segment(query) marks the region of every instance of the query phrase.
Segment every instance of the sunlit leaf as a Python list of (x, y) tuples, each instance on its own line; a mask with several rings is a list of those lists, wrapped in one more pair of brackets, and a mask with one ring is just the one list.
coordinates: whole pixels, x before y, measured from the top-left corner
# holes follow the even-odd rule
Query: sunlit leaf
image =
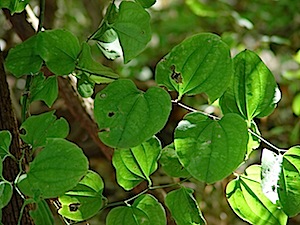
[(205, 225), (206, 223), (205, 219), (204, 219), (196, 201), (193, 196), (193, 190), (188, 188), (182, 187), (180, 189), (173, 191), (169, 192), (166, 197), (165, 201), (167, 206), (171, 212), (172, 217), (175, 219), (177, 225), (185, 225), (189, 224), (198, 225)]
[(188, 38), (172, 49), (172, 51), (167, 55), (157, 64), (156, 71), (156, 82), (160, 85), (167, 87), (168, 89), (177, 91), (179, 100), (184, 94), (193, 95), (203, 93), (207, 94), (211, 102), (215, 101), (218, 98), (224, 93), (231, 79), (233, 72), (232, 61), (229, 48), (221, 39), (219, 36), (208, 33), (202, 33)]
[(39, 54), (46, 64), (49, 69), (50, 70), (57, 75), (66, 75), (74, 71), (77, 58), (81, 50), (79, 42), (77, 38), (73, 34), (68, 31), (64, 30), (49, 30), (38, 33), (38, 48)]
[(52, 111), (44, 113), (38, 115), (29, 117), (21, 126), (21, 129), (25, 129), (26, 133), (21, 135), (21, 137), (25, 142), (29, 144), (34, 148), (45, 146), (47, 137), (48, 138), (66, 138), (69, 133), (69, 126), (67, 121), (63, 118), (61, 118), (57, 120), (55, 115), (54, 114), (55, 111)]
[(130, 80), (117, 80), (108, 85), (108, 86), (97, 94), (95, 101), (94, 114), (100, 130), (99, 135), (100, 139), (108, 146), (120, 148), (129, 148), (137, 146), (150, 138), (164, 127), (167, 121), (171, 108), (171, 102), (169, 94), (164, 90), (158, 87), (150, 87), (145, 93), (137, 89), (133, 82)]
[(52, 138), (47, 140), (47, 143), (45, 147), (35, 158), (29, 165), (29, 171), (20, 177), (17, 183), (19, 188), (24, 194), (32, 197), (53, 198), (57, 197), (76, 186), (76, 185), (88, 171), (88, 161), (80, 148), (74, 144), (64, 139), (56, 138)]
[(245, 157), (248, 139), (247, 127), (245, 121), (238, 114), (227, 114), (222, 119), (217, 121), (209, 119), (200, 113), (197, 112), (188, 114), (184, 118), (178, 125), (175, 131), (175, 138), (174, 142), (176, 151), (180, 161), (182, 164), (193, 177), (207, 183), (212, 183), (221, 180), (232, 173), (242, 162)]
[(228, 89), (220, 100), (220, 105), (224, 113), (228, 113), (232, 112), (241, 114), (246, 119), (249, 121), (256, 117), (260, 118), (268, 115), (272, 113), (281, 97), (281, 94), (277, 86), (276, 82), (272, 73), (258, 56), (253, 52), (249, 50), (245, 50), (237, 55), (234, 59), (234, 64), (235, 68), (234, 77)]
[(104, 184), (100, 176), (96, 173), (90, 170), (85, 177), (78, 183), (76, 187), (66, 193), (58, 198), (62, 206), (58, 213), (65, 217), (74, 221), (82, 221), (88, 219), (92, 217), (99, 212), (102, 206), (102, 197), (103, 199), (102, 193), (104, 188)]
[(297, 215), (300, 211), (300, 146), (296, 146), (291, 148), (283, 155), (283, 159), (282, 168), (279, 181), (278, 183), (279, 187), (278, 188), (279, 200), (283, 210), (288, 216), (292, 217)]
[(277, 206), (279, 205), (274, 204), (266, 197), (262, 191), (261, 182), (261, 169), (259, 165), (254, 165), (247, 168), (244, 175), (241, 176), (236, 179), (229, 182), (226, 188), (226, 196), (231, 207), (236, 214), (241, 218), (251, 224), (258, 225), (285, 225), (287, 222), (287, 217), (285, 213)]
[(132, 2), (126, 1), (122, 1), (119, 8), (119, 14), (116, 20), (112, 25), (113, 29), (117, 32), (121, 46), (123, 51), (124, 60), (125, 64), (142, 52), (151, 38), (150, 21), (150, 16), (147, 11), (144, 10), (139, 4)]
[(294, 98), (292, 104), (293, 113), (298, 116), (300, 116), (300, 94), (297, 94)]
[(21, 77), (23, 75), (29, 75), (37, 73), (41, 68), (43, 61), (41, 57), (39, 55), (39, 50), (37, 44), (37, 36), (33, 36), (10, 50), (5, 60), (5, 66), (7, 70), (17, 77)]

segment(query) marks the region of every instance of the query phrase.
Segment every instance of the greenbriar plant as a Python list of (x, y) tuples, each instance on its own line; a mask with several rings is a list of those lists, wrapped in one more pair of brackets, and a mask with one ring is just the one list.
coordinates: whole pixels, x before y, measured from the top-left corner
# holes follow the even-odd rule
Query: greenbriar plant
[[(166, 224), (166, 206), (178, 225), (195, 224), (207, 224), (193, 195), (193, 190), (183, 185), (193, 179), (210, 184), (223, 180), (233, 173), (237, 177), (226, 186), (226, 197), (233, 211), (242, 219), (252, 224), (285, 225), (289, 217), (297, 215), (300, 211), (300, 147), (292, 147), (288, 150), (278, 149), (262, 137), (253, 119), (267, 116), (272, 113), (281, 97), (279, 89), (271, 72), (255, 52), (244, 50), (232, 58), (229, 47), (219, 36), (209, 33), (201, 33), (188, 38), (176, 46), (157, 64), (155, 80), (158, 85), (151, 87), (144, 93), (130, 80), (121, 78), (110, 68), (99, 63), (92, 58), (90, 43), (95, 41), (105, 56), (111, 59), (118, 57), (119, 53), (116, 49), (107, 49), (108, 45), (114, 42), (120, 43), (124, 64), (136, 57), (146, 46), (151, 39), (150, 16), (146, 9), (156, 2), (152, 0), (122, 1), (118, 7), (113, 1), (108, 7), (105, 16), (98, 29), (83, 44), (69, 31), (59, 29), (41, 31), (9, 51), (5, 64), (6, 69), (16, 77), (27, 76), (27, 90), (30, 94), (23, 102), (23, 122), (20, 128), (24, 131), (20, 138), (30, 147), (30, 155), (34, 157), (27, 170), (23, 172), (20, 159), (20, 172), (13, 184), (2, 178), (2, 162), (0, 166), (0, 208), (5, 207), (9, 203), (14, 187), (25, 200), (25, 204), (36, 204), (30, 214), (36, 224), (48, 225), (54, 223), (53, 217), (46, 200), (53, 199), (59, 203), (58, 212), (65, 220), (77, 222), (87, 220), (105, 208), (112, 207), (106, 218), (106, 225), (156, 224), (160, 225)], [(116, 203), (109, 203), (103, 195), (104, 183), (100, 175), (89, 169), (88, 160), (79, 147), (65, 139), (69, 133), (69, 123), (63, 118), (57, 119), (53, 111), (48, 112), (26, 118), (26, 112), (31, 101), (43, 100), (50, 108), (58, 96), (57, 76), (71, 75), (76, 77), (78, 93), (84, 97), (92, 96), (95, 84), (110, 83), (95, 96), (94, 115), (99, 128), (99, 138), (107, 145), (115, 149), (112, 160), (118, 184), (128, 192), (145, 180), (149, 187), (132, 198)], [(162, 149), (160, 141), (155, 135), (166, 125), (174, 103), (190, 111), (178, 124), (174, 132), (174, 142)], [(223, 114), (221, 118), (193, 109), (181, 102), (185, 95), (193, 96), (202, 93), (206, 94), (210, 104), (217, 102)], [(261, 141), (265, 142), (271, 149), (264, 149), (260, 165), (251, 165), (241, 174), (235, 173), (236, 169), (245, 164), (250, 153), (259, 147)], [(169, 177), (182, 178), (180, 182), (161, 186), (154, 186), (151, 176), (160, 165)], [(2, 161), (7, 157), (15, 158), (9, 151), (11, 136), (8, 131), (0, 131), (0, 156)], [(9, 8), (12, 13), (22, 11), (28, 1), (8, 0), (0, 2), (1, 7)], [(147, 191), (166, 187), (174, 187), (166, 194), (164, 204)], [(53, 75), (46, 77), (43, 73), (42, 66), (47, 67)], [(168, 91), (176, 91), (178, 97), (172, 100)]]

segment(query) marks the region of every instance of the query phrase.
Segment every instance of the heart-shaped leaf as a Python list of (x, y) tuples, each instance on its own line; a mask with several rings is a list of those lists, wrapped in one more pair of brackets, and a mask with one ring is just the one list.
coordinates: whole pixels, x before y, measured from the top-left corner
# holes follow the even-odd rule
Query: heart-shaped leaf
[[(10, 202), (13, 192), (13, 188), (10, 182), (3, 180), (1, 181), (0, 182), (0, 210), (4, 207)], [(2, 165), (2, 162), (1, 163)]]
[(130, 80), (117, 80), (108, 85), (108, 86), (97, 94), (95, 101), (94, 114), (100, 130), (99, 135), (100, 139), (108, 146), (119, 148), (129, 148), (137, 146), (150, 138), (164, 127), (167, 121), (171, 108), (171, 100), (169, 94), (159, 87), (151, 87), (144, 93), (136, 88), (135, 84)]
[(247, 127), (245, 121), (238, 114), (228, 114), (218, 121), (209, 119), (197, 112), (188, 114), (178, 125), (175, 131), (175, 148), (180, 161), (190, 174), (196, 179), (210, 183), (215, 182), (224, 178), (233, 172), (242, 162), (245, 156), (247, 146), (248, 136)]
[(156, 82), (160, 85), (167, 87), (168, 89), (177, 91), (179, 95), (178, 100), (185, 94), (192, 95), (203, 93), (207, 94), (211, 102), (215, 101), (218, 98), (224, 93), (231, 79), (233, 72), (232, 59), (231, 59), (229, 47), (223, 42), (219, 36), (208, 33), (203, 33), (190, 37), (172, 49), (172, 51), (159, 62), (156, 68)]
[(254, 165), (246, 168), (245, 174), (232, 181), (227, 185), (226, 190), (226, 196), (231, 207), (236, 214), (244, 220), (251, 224), (258, 225), (286, 225), (287, 221), (287, 217), (285, 213), (277, 205), (272, 203), (264, 194), (261, 187), (261, 169), (259, 165)]

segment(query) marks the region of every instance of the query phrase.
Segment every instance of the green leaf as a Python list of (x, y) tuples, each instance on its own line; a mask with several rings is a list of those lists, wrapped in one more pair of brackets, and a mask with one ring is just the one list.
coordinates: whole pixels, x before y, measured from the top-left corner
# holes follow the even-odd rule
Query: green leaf
[(141, 210), (145, 213), (146, 213), (149, 219), (151, 224), (160, 225), (165, 225), (167, 224), (165, 211), (162, 205), (158, 201), (156, 198), (151, 195), (147, 194), (146, 195), (142, 195), (137, 198), (134, 202), (132, 206)]
[(143, 9), (140, 5), (133, 2), (122, 1), (119, 8), (119, 14), (115, 22), (113, 23), (112, 28), (117, 32), (123, 52), (124, 58), (124, 62), (126, 63), (141, 53), (151, 39), (150, 16), (148, 12)]
[(211, 102), (215, 101), (218, 98), (224, 93), (231, 79), (233, 72), (232, 61), (229, 48), (221, 39), (219, 36), (208, 33), (203, 33), (190, 37), (172, 49), (173, 50), (157, 64), (156, 71), (156, 82), (160, 85), (164, 86), (171, 90), (177, 91), (179, 93), (178, 100), (185, 94), (192, 95), (203, 93), (207, 94)]
[(241, 176), (236, 179), (229, 182), (226, 188), (226, 195), (229, 203), (234, 212), (241, 218), (251, 224), (260, 225), (285, 225), (287, 222), (287, 217), (283, 211), (277, 205), (272, 203), (264, 194), (261, 187), (261, 178), (260, 180), (261, 169), (259, 165), (254, 165), (247, 168), (244, 175)]
[(265, 148), (264, 148), (262, 153), (261, 164), (261, 182), (262, 190), (266, 197), (274, 204), (276, 204), (276, 203), (279, 198), (278, 196), (277, 185), (281, 171), (281, 169), (283, 157), (281, 154), (278, 155), (271, 151)]
[(109, 212), (106, 221), (106, 225), (151, 225), (166, 225), (166, 219), (165, 212), (162, 206), (153, 196), (149, 195), (140, 195), (134, 202), (132, 206), (122, 206), (114, 208)]
[(73, 34), (68, 31), (64, 30), (49, 30), (47, 31), (43, 31), (38, 34), (38, 39), (39, 53), (41, 57), (45, 62), (49, 70), (51, 70), (54, 74), (59, 75), (65, 75), (70, 73), (74, 71), (77, 58), (81, 50), (79, 42), (77, 38)]
[(163, 148), (162, 154), (159, 161), (163, 169), (166, 173), (168, 175), (174, 177), (186, 177), (190, 176), (189, 172), (186, 170), (180, 162), (177, 155), (175, 148), (173, 143)]
[(129, 148), (137, 146), (150, 138), (164, 127), (166, 123), (171, 110), (171, 100), (169, 94), (164, 90), (158, 87), (151, 87), (144, 93), (136, 88), (135, 84), (130, 80), (118, 80), (113, 82), (97, 94), (95, 101), (94, 114), (100, 130), (99, 135), (100, 139), (108, 146), (119, 148)]
[(281, 97), (281, 94), (278, 88), (272, 73), (270, 71), (260, 58), (253, 51), (245, 50), (237, 55), (234, 59), (234, 63), (235, 69), (233, 82), (220, 100), (220, 106), (225, 114), (232, 112), (241, 114), (246, 119), (249, 121), (256, 117), (260, 118), (268, 115), (272, 113)]
[(92, 217), (98, 213), (102, 206), (102, 197), (103, 199), (102, 193), (104, 188), (104, 184), (100, 176), (96, 173), (90, 170), (85, 177), (78, 183), (76, 187), (66, 193), (62, 196), (58, 197), (62, 207), (59, 209), (58, 213), (64, 217), (74, 221), (82, 221), (88, 219)]
[(86, 98), (91, 97), (94, 92), (94, 90), (95, 82), (89, 79), (88, 74), (84, 72), (76, 76), (77, 78), (77, 88), (78, 92), (82, 97)]
[(104, 66), (101, 64), (95, 61), (92, 57), (90, 47), (87, 43), (83, 43), (82, 47), (82, 51), (79, 57), (78, 65), (78, 69), (90, 75), (89, 78), (92, 81), (98, 84), (103, 83), (109, 83), (115, 80), (119, 77), (111, 68)]
[(41, 68), (43, 61), (41, 57), (39, 55), (39, 49), (37, 45), (37, 36), (33, 36), (10, 50), (5, 60), (5, 66), (7, 70), (17, 77), (21, 77), (23, 75), (29, 75), (37, 73)]
[(54, 114), (55, 111), (51, 111), (45, 113), (34, 116), (29, 117), (26, 121), (24, 121), (20, 128), (25, 130), (27, 134), (20, 135), (23, 140), (24, 141), (32, 146), (33, 149), (47, 145), (46, 144), (46, 139), (49, 138), (66, 138), (69, 133), (69, 126), (67, 121), (63, 118), (61, 118), (57, 120), (55, 115)]
[(35, 102), (33, 101), (41, 100), (45, 102), (48, 107), (51, 107), (57, 98), (58, 96), (58, 86), (57, 77), (55, 76), (51, 76), (46, 79), (45, 80), (45, 76), (41, 73), (38, 75), (33, 77), (32, 84), (31, 82), (30, 89), (30, 102)]
[(47, 143), (45, 147), (29, 165), (29, 172), (21, 176), (17, 182), (19, 189), (26, 195), (33, 197), (52, 198), (57, 197), (76, 186), (76, 185), (88, 171), (88, 161), (80, 148), (74, 144), (66, 140), (58, 138), (52, 138), (47, 140)]
[[(247, 149), (247, 153), (246, 160), (250, 154), (251, 154), (253, 150), (257, 149), (260, 145), (260, 141), (258, 137), (254, 135), (249, 132), (248, 131), (248, 136), (249, 136), (248, 140)], [(257, 134), (260, 135), (260, 132), (258, 127), (256, 123), (252, 120), (250, 124), (250, 129)]]
[(292, 104), (292, 109), (294, 114), (298, 116), (300, 116), (300, 94), (297, 94), (294, 98)]
[(152, 137), (147, 141), (137, 146), (130, 149), (115, 149), (112, 161), (115, 168), (116, 168), (116, 172), (117, 180), (120, 186), (122, 186), (125, 190), (129, 190), (136, 186), (139, 183), (144, 180), (146, 180), (151, 184), (150, 176), (157, 168), (157, 162), (161, 152), (161, 146), (160, 142), (156, 137)]
[[(0, 159), (1, 157), (3, 161), (7, 156), (11, 155), (10, 151), (9, 153), (9, 148), (11, 143), (12, 137), (9, 131), (7, 130), (4, 130), (0, 131)], [(2, 164), (2, 161), (1, 162)]]
[[(13, 193), (13, 188), (10, 182), (3, 180), (1, 181), (0, 182), (0, 211), (3, 208), (9, 203)], [(2, 162), (1, 163), (2, 165)]]
[(34, 222), (35, 225), (53, 225), (54, 223), (54, 219), (51, 211), (46, 201), (44, 200), (40, 200), (36, 203), (36, 207), (35, 209), (30, 211), (29, 213)]
[(166, 204), (170, 211), (173, 218), (174, 218), (177, 225), (185, 225), (189, 224), (198, 225), (202, 225), (206, 224), (206, 222), (202, 215), (197, 203), (192, 194), (193, 194), (193, 190), (189, 188), (181, 187), (180, 189), (173, 191), (169, 192), (167, 195), (165, 200)]
[(11, 14), (18, 13), (22, 12), (25, 8), (26, 6), (29, 2), (29, 0), (1, 0), (0, 4), (0, 8), (6, 8), (10, 10), (11, 12)]
[(290, 217), (296, 216), (300, 211), (300, 146), (296, 146), (289, 149), (283, 156), (283, 160), (281, 172), (278, 184), (278, 188), (279, 200), (283, 210), (286, 214)]
[(156, 3), (156, 0), (134, 0), (141, 5), (141, 6), (145, 8), (149, 8), (150, 7)]
[(197, 112), (188, 114), (178, 125), (175, 131), (175, 139), (174, 143), (177, 154), (181, 163), (194, 178), (208, 183), (212, 183), (221, 180), (231, 174), (242, 162), (245, 157), (248, 139), (247, 127), (245, 122), (238, 114), (226, 114), (221, 120), (215, 121), (210, 119)]

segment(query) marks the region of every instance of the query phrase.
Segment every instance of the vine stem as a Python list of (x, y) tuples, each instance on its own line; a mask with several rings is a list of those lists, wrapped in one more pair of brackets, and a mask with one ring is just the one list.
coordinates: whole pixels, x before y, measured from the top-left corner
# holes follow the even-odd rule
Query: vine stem
[[(211, 118), (215, 120), (220, 120), (221, 118), (214, 116), (210, 114), (206, 113), (202, 111), (197, 110), (186, 105), (182, 103), (177, 100), (172, 100), (171, 99), (172, 103), (176, 104), (181, 107), (191, 112), (198, 112)], [(278, 152), (279, 154), (283, 152), (284, 152), (288, 151), (284, 149), (281, 149), (277, 147), (259, 135), (253, 131), (249, 128), (248, 127), (248, 132), (256, 137), (261, 141), (263, 142), (270, 147)]]

